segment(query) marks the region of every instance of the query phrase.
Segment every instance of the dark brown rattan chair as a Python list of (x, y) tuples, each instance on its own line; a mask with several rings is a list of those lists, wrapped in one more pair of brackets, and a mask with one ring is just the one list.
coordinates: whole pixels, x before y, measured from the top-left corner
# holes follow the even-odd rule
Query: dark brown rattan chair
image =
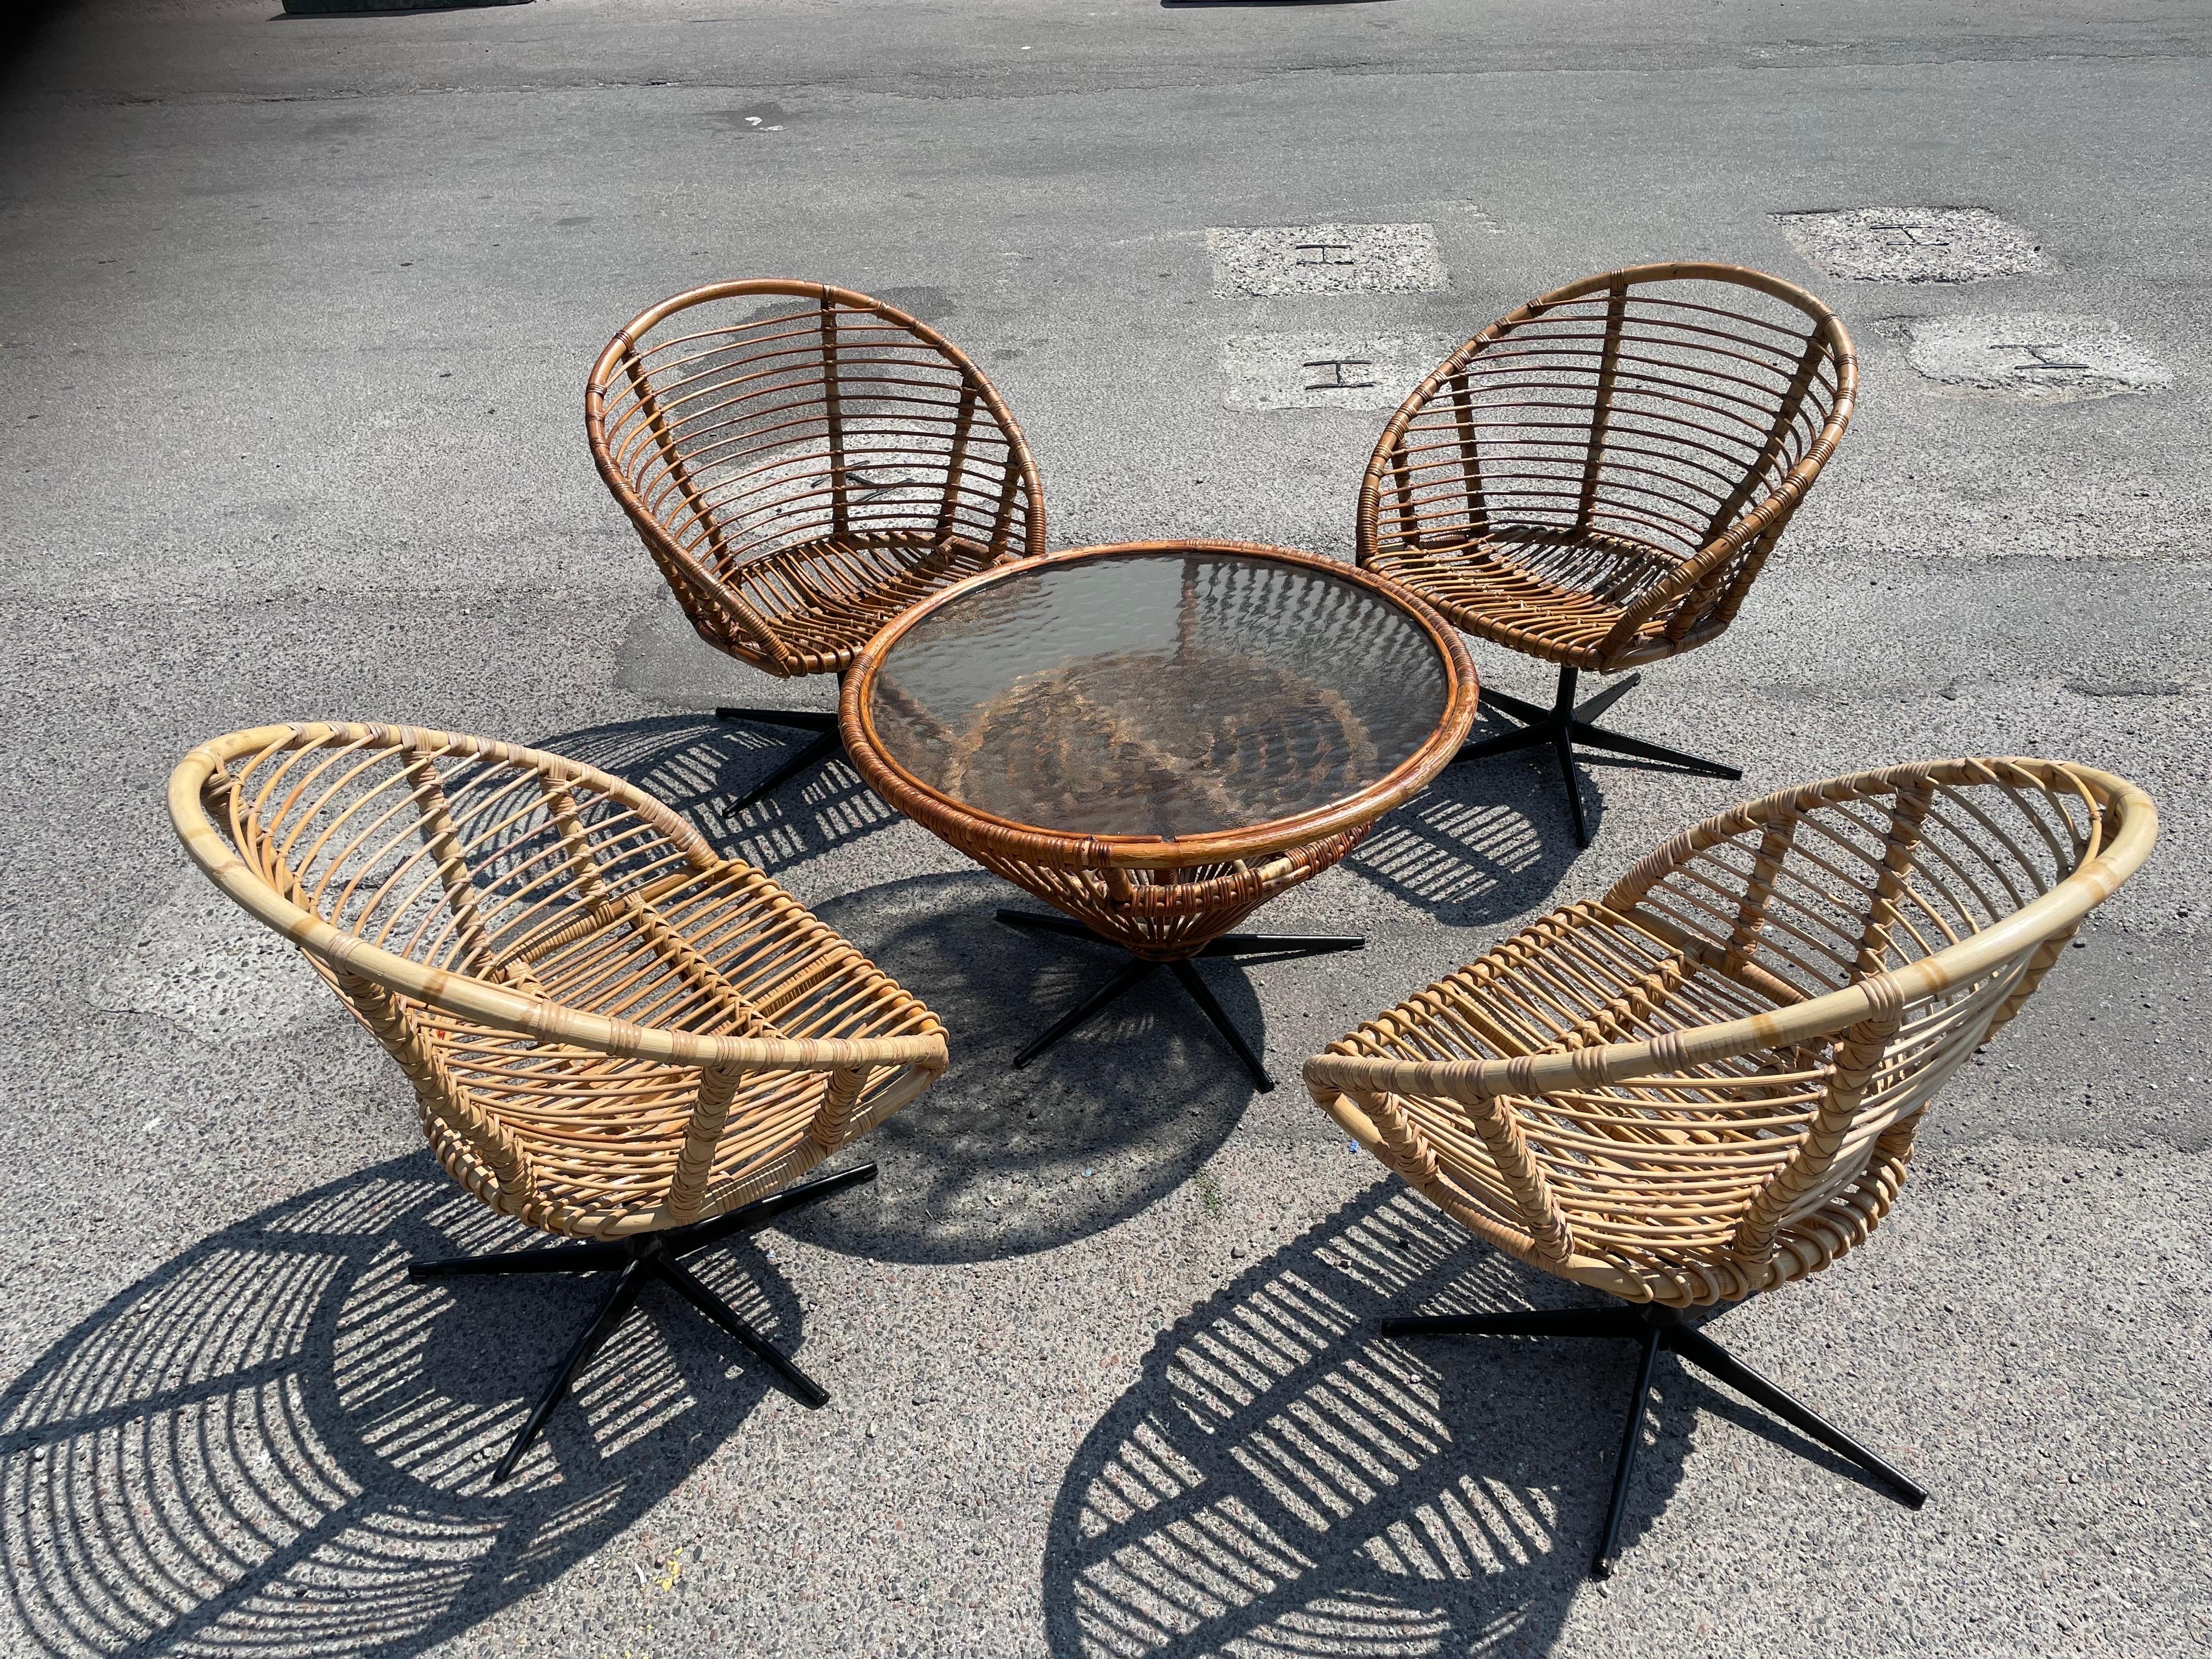
[[(1021, 434), (995, 389), (964, 355), (925, 324), (866, 295), (817, 283), (761, 278), (713, 284), (664, 301), (624, 325), (596, 362), (586, 395), (586, 426), (594, 461), (702, 637), (720, 650), (780, 678), (844, 672), (883, 623), (947, 584), (1004, 560), (1042, 553), (1046, 526), (1037, 471)], [(820, 733), (744, 799), (749, 806), (837, 749), (833, 712), (721, 708), (717, 715)]]
[(1415, 390), (1389, 422), (1362, 482), (1358, 522), (1358, 562), (1413, 586), (1465, 631), (1559, 665), (1550, 708), (1501, 694), (1485, 679), (1483, 702), (1522, 722), (1519, 729), (1466, 746), (1460, 761), (1551, 744), (1565, 780), (1578, 845), (1589, 840), (1572, 752), (1577, 744), (1734, 780), (1741, 769), (1603, 729), (1594, 720), (1638, 682), (1634, 675), (1577, 706), (1578, 672), (1613, 673), (1702, 646), (1726, 630), (1804, 494), (1844, 435), (1857, 386), (1855, 349), (1839, 319), (1814, 296), (1781, 279), (1737, 266), (1659, 263), (1584, 277), (1533, 301), (1462, 346)]

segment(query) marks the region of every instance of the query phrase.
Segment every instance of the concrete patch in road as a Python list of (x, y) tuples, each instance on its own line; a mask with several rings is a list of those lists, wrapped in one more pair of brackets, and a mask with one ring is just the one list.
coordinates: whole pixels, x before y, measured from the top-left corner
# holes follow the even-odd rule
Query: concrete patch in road
[(1207, 236), (1217, 297), (1432, 292), (1444, 289), (1449, 281), (1432, 224), (1325, 224), (1285, 227), (1208, 228)]
[(1461, 341), (1455, 337), (1424, 335), (1280, 332), (1232, 337), (1223, 343), (1223, 367), (1228, 381), (1223, 402), (1231, 409), (1252, 411), (1318, 408), (1373, 410), (1394, 409)]
[(2109, 318), (2075, 313), (2039, 312), (1885, 319), (1881, 329), (1904, 346), (1909, 364), (1942, 395), (1996, 393), (2039, 402), (2069, 402), (2161, 390), (2172, 383), (2172, 371)]
[(317, 1010), (327, 994), (312, 969), (287, 939), (258, 922), (192, 869), (147, 915), (126, 948), (89, 988), (92, 1003), (109, 1012), (149, 1015), (168, 1019), (210, 1047), (261, 1041), (297, 1024)]
[(2039, 245), (2026, 232), (1979, 207), (1923, 207), (1917, 208), (1864, 208), (1772, 215), (1796, 251), (1833, 276), (1855, 281), (1909, 283), (1962, 283), (2021, 275), (2044, 269), (2047, 264)]

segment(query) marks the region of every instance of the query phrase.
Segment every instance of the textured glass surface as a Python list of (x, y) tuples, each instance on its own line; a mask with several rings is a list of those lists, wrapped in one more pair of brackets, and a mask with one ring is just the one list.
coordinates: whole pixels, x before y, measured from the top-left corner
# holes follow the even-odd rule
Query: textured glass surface
[(1446, 708), (1447, 665), (1419, 623), (1395, 605), (1354, 582), (1307, 568), (1226, 552), (1121, 555), (1043, 568), (965, 594), (908, 629), (878, 666), (871, 714), (884, 750), (908, 775), (970, 806), (1023, 824), (1064, 832), (1185, 836), (1268, 823), (1339, 801), (1377, 782), (1408, 758), (1435, 730)]

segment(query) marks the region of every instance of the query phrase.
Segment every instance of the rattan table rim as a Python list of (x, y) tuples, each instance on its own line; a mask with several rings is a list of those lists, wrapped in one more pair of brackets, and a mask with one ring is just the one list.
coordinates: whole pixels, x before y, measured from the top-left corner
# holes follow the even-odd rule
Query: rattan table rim
[[(1263, 544), (1202, 538), (1180, 538), (1096, 544), (1017, 561), (967, 577), (894, 619), (870, 641), (843, 679), (838, 721), (848, 757), (866, 781), (895, 806), (936, 833), (941, 825), (1004, 842), (1006, 850), (1030, 862), (1077, 868), (1182, 869), (1276, 854), (1370, 823), (1419, 793), (1457, 752), (1474, 720), (1480, 681), (1463, 639), (1435, 607), (1395, 580), (1312, 553)], [(1446, 696), (1436, 727), (1412, 755), (1379, 781), (1322, 807), (1261, 823), (1189, 836), (1085, 834), (1042, 829), (999, 816), (951, 797), (914, 777), (889, 756), (878, 740), (871, 713), (876, 674), (890, 652), (916, 623), (990, 585), (1023, 577), (1045, 568), (1116, 556), (1185, 555), (1194, 552), (1252, 557), (1310, 569), (1373, 592), (1418, 621), (1439, 653), (1445, 672)]]

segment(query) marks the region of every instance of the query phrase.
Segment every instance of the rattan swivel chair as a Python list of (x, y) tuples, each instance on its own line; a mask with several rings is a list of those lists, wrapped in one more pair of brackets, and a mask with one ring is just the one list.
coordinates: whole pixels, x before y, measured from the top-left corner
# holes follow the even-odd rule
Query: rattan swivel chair
[(1683, 1322), (1683, 1310), (1750, 1297), (1820, 1270), (1867, 1238), (1897, 1198), (1917, 1128), (1941, 1085), (2019, 1012), (2083, 917), (2142, 864), (2157, 834), (2153, 803), (2137, 788), (2104, 773), (2039, 759), (1972, 759), (1893, 767), (1770, 795), (1676, 836), (1596, 902), (1568, 905), (1338, 1042), (1304, 1068), (1312, 1096), (1352, 1136), (1476, 1237), (1536, 1267), (1621, 1299), (1611, 1308), (1387, 1319), (1386, 1335), (1604, 1336), (1636, 1342), (1642, 1355), (1593, 1574), (1609, 1573), (1657, 1352), (1667, 1349), (1820, 1441), (1917, 1509), (1926, 1496), (1911, 1480)]
[(1856, 357), (1840, 320), (1809, 293), (1773, 276), (1729, 265), (1664, 263), (1583, 277), (1539, 297), (1466, 343), (1414, 390), (1389, 421), (1363, 478), (1356, 528), (1358, 562), (1412, 586), (1462, 630), (1558, 665), (1557, 689), (1549, 708), (1500, 693), (1486, 678), (1482, 703), (1522, 723), (1511, 732), (1467, 745), (1462, 761), (1548, 744), (1565, 777), (1577, 845), (1589, 841), (1573, 752), (1577, 744), (1735, 780), (1741, 769), (1601, 728), (1594, 721), (1638, 682), (1635, 675), (1577, 705), (1577, 676), (1585, 670), (1612, 675), (1711, 641), (1728, 628), (1798, 504), (1844, 434), (1856, 392)]
[(502, 1481), (649, 1281), (672, 1288), (767, 1366), (785, 1389), (811, 1407), (828, 1395), (685, 1267), (684, 1258), (873, 1176), (872, 1164), (797, 1186), (799, 1176), (918, 1095), (946, 1066), (945, 1037), (934, 1016), (760, 873), (716, 854), (666, 807), (621, 781), (561, 757), (485, 739), (386, 725), (276, 725), (215, 739), (186, 757), (168, 783), (170, 817), (194, 862), (253, 916), (289, 936), (409, 1075), (432, 1151), (455, 1180), (495, 1212), (579, 1243), (410, 1267), (414, 1279), (513, 1273), (611, 1273), (615, 1280), (492, 1474)]
[[(997, 562), (1044, 552), (1046, 526), (1037, 471), (1020, 431), (994, 387), (964, 355), (929, 326), (878, 300), (823, 284), (763, 278), (717, 283), (678, 295), (645, 311), (618, 331), (594, 366), (586, 395), (586, 429), (594, 461), (698, 633), (708, 644), (771, 675), (842, 674), (883, 623), (941, 587)], [(837, 750), (835, 713), (724, 707), (717, 715), (819, 733), (743, 798), (747, 807)]]

